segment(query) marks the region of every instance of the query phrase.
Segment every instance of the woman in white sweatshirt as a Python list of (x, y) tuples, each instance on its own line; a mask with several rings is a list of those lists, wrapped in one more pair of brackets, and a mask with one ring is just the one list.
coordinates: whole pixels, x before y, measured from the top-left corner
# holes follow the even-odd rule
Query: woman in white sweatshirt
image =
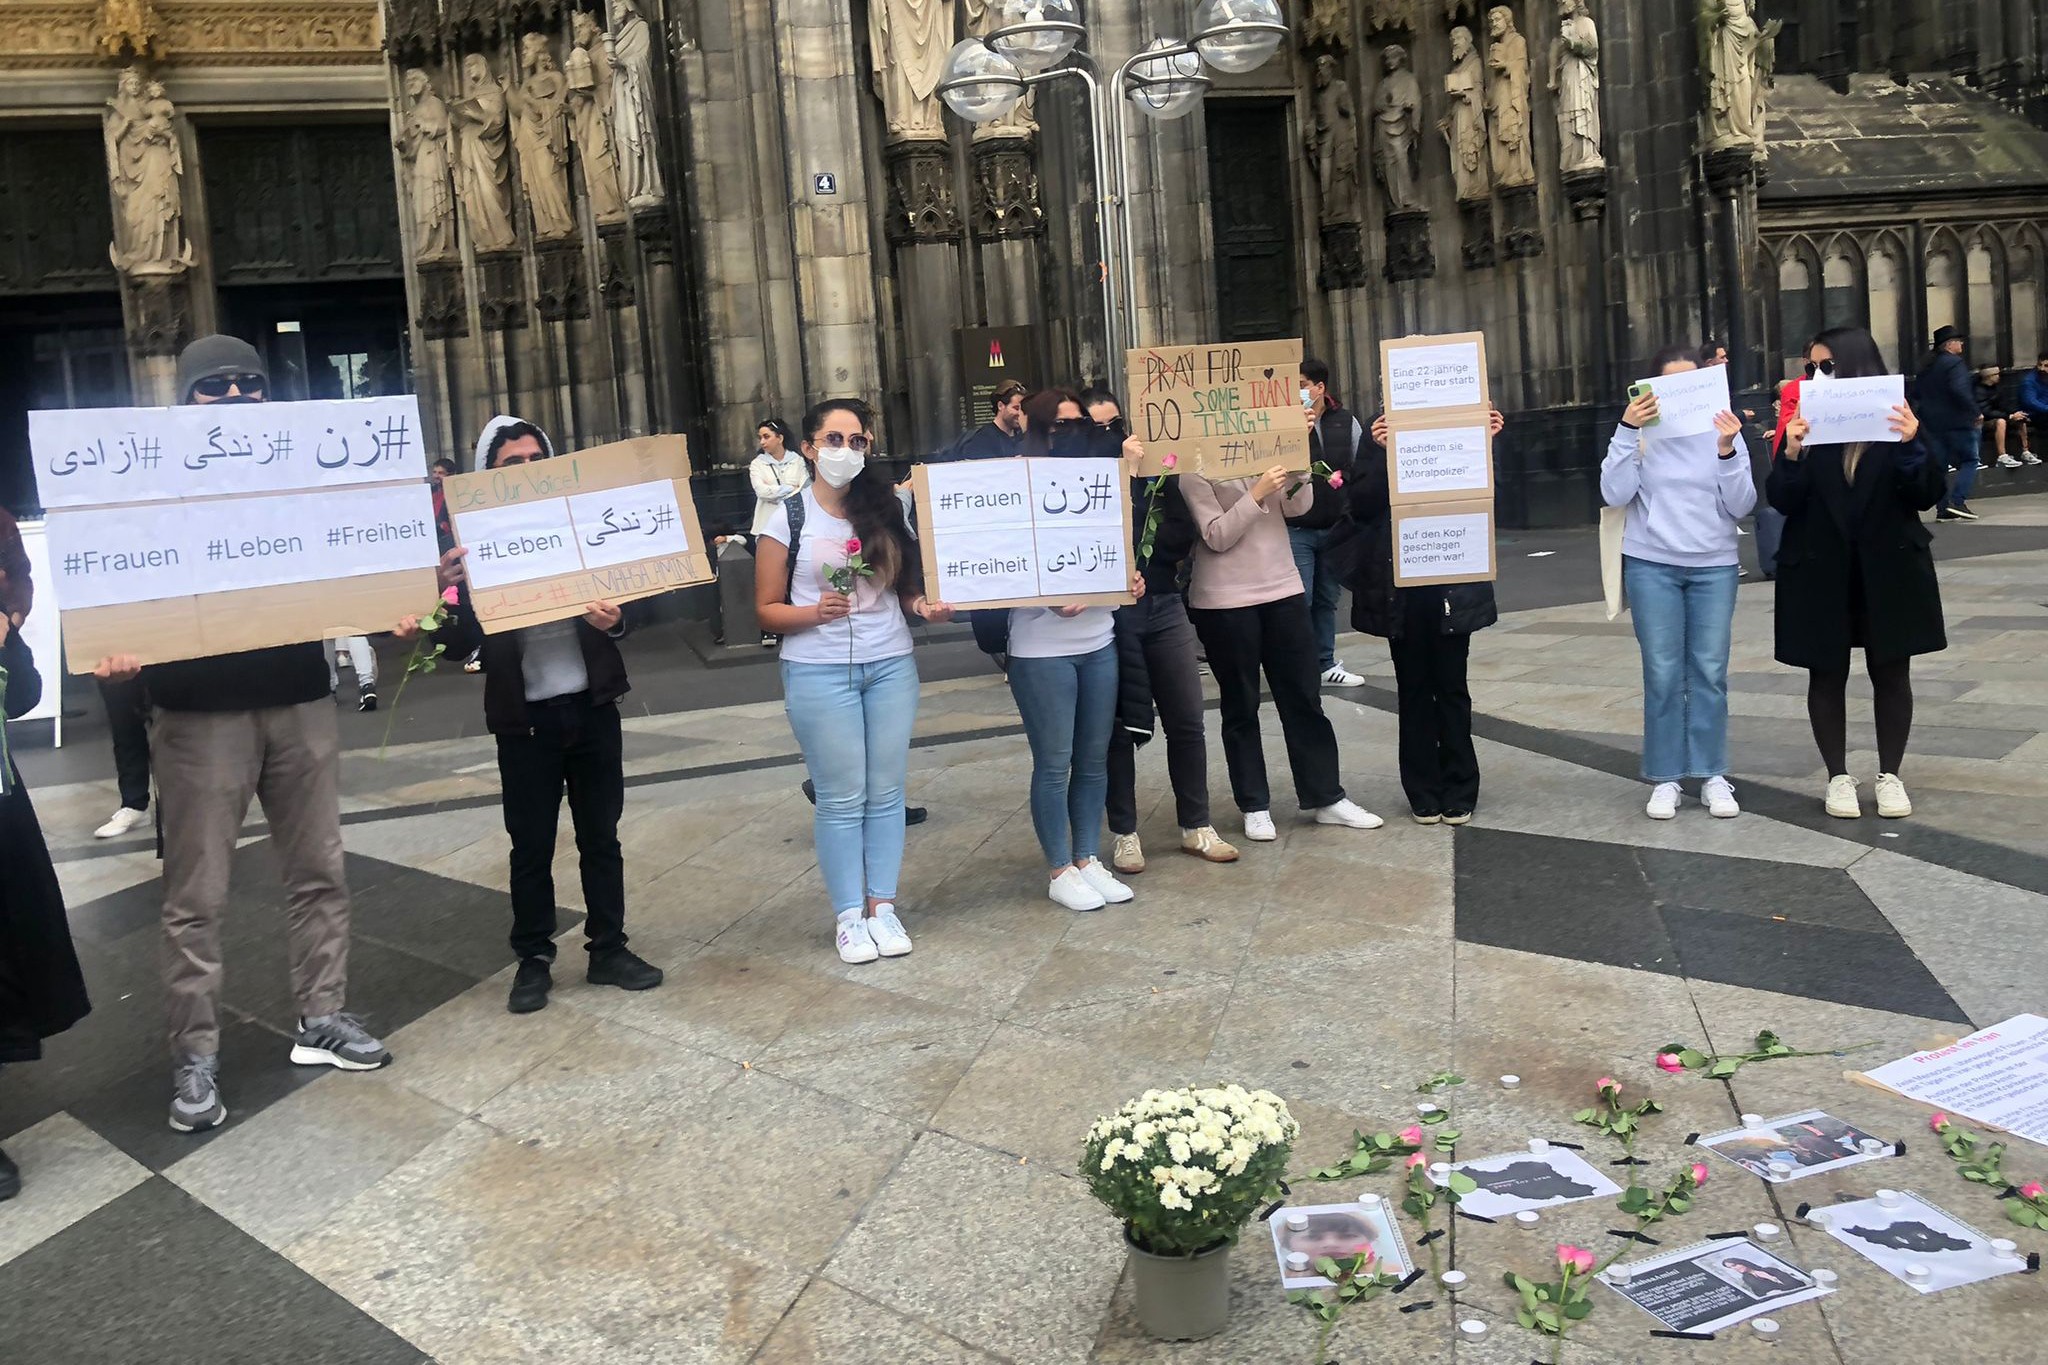
[[(1730, 411), (1715, 414), (1713, 431), (1690, 436), (1662, 437), (1654, 429), (1660, 414), (1654, 393), (1631, 400), (1612, 438), (1600, 483), (1607, 506), (1628, 508), (1623, 544), (1623, 581), (1642, 657), (1644, 688), (1643, 777), (1654, 786), (1645, 811), (1653, 820), (1674, 818), (1685, 777), (1702, 779), (1701, 800), (1715, 817), (1731, 818), (1740, 813), (1727, 772), (1727, 671), (1739, 570), (1737, 528), (1758, 498), (1738, 420)], [(1659, 376), (1696, 370), (1691, 347), (1667, 347), (1652, 362)]]
[[(810, 464), (792, 446), (791, 431), (780, 418), (770, 417), (762, 420), (757, 430), (759, 451), (749, 466), (750, 482), (757, 500), (750, 528), (751, 537), (760, 537), (789, 499), (801, 493), (811, 482)], [(780, 637), (764, 630), (759, 644), (765, 649), (779, 644)]]

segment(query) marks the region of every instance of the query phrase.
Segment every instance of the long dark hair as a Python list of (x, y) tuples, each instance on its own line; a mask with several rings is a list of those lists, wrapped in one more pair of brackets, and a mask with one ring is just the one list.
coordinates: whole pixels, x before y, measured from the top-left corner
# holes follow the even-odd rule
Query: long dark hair
[[(863, 558), (874, 567), (876, 581), (890, 590), (917, 592), (923, 589), (921, 558), (905, 522), (903, 506), (889, 480), (869, 464), (841, 492), (846, 518), (862, 545)], [(853, 415), (864, 433), (872, 434), (869, 406), (855, 399), (826, 399), (808, 410), (803, 421), (804, 441), (815, 463), (816, 439), (825, 421), (834, 411)]]
[(778, 417), (770, 416), (762, 418), (757, 424), (757, 430), (766, 429), (776, 434), (782, 441), (785, 454), (795, 453), (796, 440), (787, 424)]
[(1862, 378), (1891, 374), (1872, 336), (1866, 329), (1855, 327), (1839, 327), (1820, 332), (1809, 345), (1809, 353), (1813, 345), (1827, 346), (1834, 359), (1834, 378)]
[(1682, 361), (1699, 365), (1699, 350), (1695, 347), (1683, 343), (1668, 345), (1656, 352), (1651, 359), (1650, 370), (1653, 376), (1662, 374), (1666, 366)]
[(1024, 411), (1026, 422), (1022, 454), (1034, 456), (1044, 456), (1052, 453), (1050, 446), (1060, 405), (1069, 401), (1081, 407), (1080, 398), (1071, 389), (1052, 387), (1037, 391), (1025, 398)]

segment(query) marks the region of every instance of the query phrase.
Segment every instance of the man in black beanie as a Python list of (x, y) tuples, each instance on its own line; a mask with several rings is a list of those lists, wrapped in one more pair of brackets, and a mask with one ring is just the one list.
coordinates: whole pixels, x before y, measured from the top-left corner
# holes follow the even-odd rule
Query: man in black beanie
[[(164, 972), (175, 1080), (169, 1124), (180, 1133), (215, 1128), (227, 1118), (218, 1088), (219, 1002), (222, 977), (221, 924), (235, 846), (252, 797), (261, 802), (287, 891), (289, 958), (298, 1022), (290, 1056), (293, 1063), (364, 1071), (388, 1065), (390, 1054), (345, 1007), (350, 910), (339, 820), (339, 739), (322, 644), (318, 640), (142, 667), (132, 655), (104, 658), (94, 672), (103, 679), (121, 681), (140, 676), (155, 710), (151, 739), (159, 792), (164, 872)], [(255, 348), (234, 336), (212, 335), (191, 342), (178, 357), (179, 402), (204, 405), (266, 401), (268, 374)]]

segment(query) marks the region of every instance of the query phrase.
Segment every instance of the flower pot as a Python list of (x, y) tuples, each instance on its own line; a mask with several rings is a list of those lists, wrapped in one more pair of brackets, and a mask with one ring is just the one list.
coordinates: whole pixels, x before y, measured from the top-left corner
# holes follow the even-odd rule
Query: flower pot
[(1161, 1256), (1148, 1252), (1126, 1237), (1134, 1288), (1136, 1313), (1142, 1329), (1153, 1338), (1170, 1341), (1198, 1340), (1216, 1335), (1228, 1324), (1230, 1302), (1229, 1242), (1189, 1256)]

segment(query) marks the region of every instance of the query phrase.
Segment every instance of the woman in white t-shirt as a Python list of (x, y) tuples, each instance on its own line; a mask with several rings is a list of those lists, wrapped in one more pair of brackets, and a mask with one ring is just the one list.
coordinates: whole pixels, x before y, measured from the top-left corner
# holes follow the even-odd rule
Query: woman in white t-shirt
[(920, 557), (896, 492), (885, 478), (864, 468), (872, 440), (863, 403), (836, 398), (820, 403), (806, 414), (801, 452), (816, 474), (808, 488), (782, 503), (761, 530), (756, 559), (757, 613), (763, 630), (780, 635), (785, 708), (816, 794), (814, 829), (817, 858), (835, 914), (838, 955), (849, 964), (908, 954), (913, 947), (894, 906), (904, 846), (904, 783), (920, 687), (905, 613), (929, 621), (951, 620), (952, 610), (923, 596)]

